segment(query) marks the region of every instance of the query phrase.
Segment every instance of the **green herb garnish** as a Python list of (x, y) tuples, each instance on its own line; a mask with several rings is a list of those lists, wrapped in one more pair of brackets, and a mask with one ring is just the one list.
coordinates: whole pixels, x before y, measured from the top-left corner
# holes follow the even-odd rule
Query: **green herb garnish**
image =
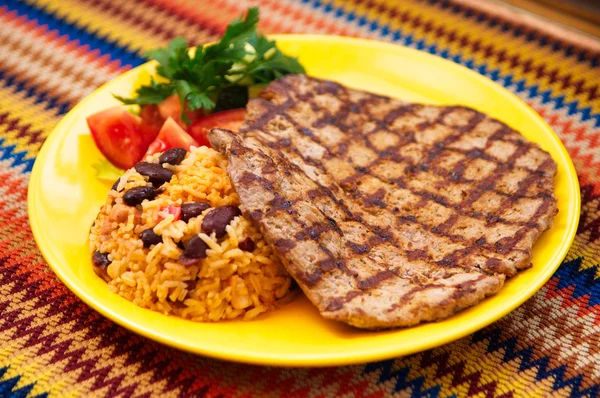
[[(247, 86), (267, 83), (287, 74), (306, 73), (296, 58), (286, 56), (276, 46), (275, 41), (269, 40), (257, 32), (257, 25), (259, 18), (258, 8), (254, 7), (248, 9), (245, 17), (234, 20), (227, 28), (220, 41), (212, 45), (198, 46), (192, 57), (188, 50), (188, 42), (182, 38), (173, 39), (166, 48), (152, 50), (145, 55), (149, 58), (154, 59), (160, 63), (156, 70), (158, 75), (169, 81), (161, 84), (152, 78), (150, 85), (140, 87), (133, 98), (114, 97), (125, 104), (148, 105), (157, 105), (171, 95), (177, 94), (182, 105), (187, 103), (187, 110), (204, 109), (207, 113), (215, 108), (220, 93), (234, 86)], [(182, 119), (188, 124), (189, 121), (182, 108)]]

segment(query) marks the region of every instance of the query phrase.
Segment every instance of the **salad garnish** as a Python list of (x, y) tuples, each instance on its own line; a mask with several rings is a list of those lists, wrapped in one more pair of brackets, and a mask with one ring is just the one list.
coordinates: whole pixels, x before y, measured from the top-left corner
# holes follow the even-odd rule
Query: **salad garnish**
[(188, 150), (190, 146), (211, 146), (205, 134), (212, 128), (219, 127), (236, 131), (243, 122), (248, 99), (255, 96), (270, 82), (284, 75), (306, 73), (297, 59), (283, 54), (277, 47), (276, 42), (265, 37), (257, 31), (259, 16), (258, 7), (248, 8), (246, 15), (233, 21), (226, 29), (221, 39), (216, 43), (189, 49), (187, 41), (181, 37), (173, 40), (166, 47), (153, 50), (147, 53), (147, 57), (158, 62), (155, 75), (151, 77), (150, 82), (139, 87), (130, 98), (114, 95), (121, 103), (135, 107), (116, 106), (96, 113), (86, 119), (96, 145), (113, 167), (102, 161), (94, 165), (99, 179), (107, 179), (114, 176), (118, 170), (131, 168), (146, 156), (175, 147), (181, 147)]
[(227, 28), (219, 42), (209, 45), (200, 45), (190, 54), (187, 41), (180, 37), (171, 41), (167, 47), (150, 51), (146, 56), (159, 62), (156, 71), (161, 80), (152, 78), (150, 84), (141, 86), (132, 98), (115, 97), (125, 104), (148, 105), (157, 105), (173, 94), (177, 94), (181, 103), (186, 105), (182, 110), (181, 119), (189, 125), (190, 121), (184, 110), (192, 111), (202, 109), (207, 113), (217, 107), (220, 98), (233, 103), (231, 97), (242, 97), (247, 101), (248, 91), (240, 88), (268, 83), (286, 74), (306, 73), (304, 69), (297, 59), (285, 55), (278, 49), (274, 40), (269, 40), (257, 31), (259, 16), (258, 7), (249, 8), (244, 18), (235, 19)]

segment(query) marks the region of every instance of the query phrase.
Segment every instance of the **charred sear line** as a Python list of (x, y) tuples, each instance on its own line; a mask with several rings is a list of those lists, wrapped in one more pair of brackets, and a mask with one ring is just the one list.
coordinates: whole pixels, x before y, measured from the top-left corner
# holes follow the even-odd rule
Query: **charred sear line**
[(364, 291), (372, 289), (380, 285), (383, 281), (399, 276), (392, 270), (383, 270), (368, 278), (359, 281), (359, 288)]
[(354, 298), (363, 294), (363, 291), (353, 290), (349, 292), (343, 297), (335, 297), (331, 299), (325, 310), (331, 312), (340, 310), (345, 304), (354, 299)]

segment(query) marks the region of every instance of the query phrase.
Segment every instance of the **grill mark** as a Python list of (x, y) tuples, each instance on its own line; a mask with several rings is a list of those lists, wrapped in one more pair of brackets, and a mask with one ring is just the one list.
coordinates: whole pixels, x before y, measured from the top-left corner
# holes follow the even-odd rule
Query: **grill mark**
[(523, 227), (516, 232), (514, 236), (510, 237), (505, 237), (496, 242), (495, 245), (498, 252), (502, 254), (510, 252), (519, 241), (521, 241), (525, 234), (531, 230), (529, 227)]
[(372, 276), (362, 280), (358, 284), (360, 290), (366, 291), (371, 289), (371, 288), (379, 286), (382, 282), (398, 275), (392, 270), (383, 270)]
[(346, 244), (354, 253), (359, 254), (364, 254), (369, 252), (370, 251), (370, 247), (369, 246), (365, 244), (361, 244), (349, 241), (347, 241)]
[[(414, 111), (423, 107), (417, 104), (409, 104), (407, 105), (400, 105), (394, 109), (388, 112), (383, 118), (381, 125), (384, 127), (393, 123), (398, 117), (403, 116), (409, 114), (414, 114)], [(346, 90), (346, 99), (348, 99), (348, 93)]]
[[(494, 163), (497, 165), (501, 165), (507, 170), (522, 170), (528, 173), (534, 173), (538, 174), (542, 176), (546, 176), (549, 174), (543, 171), (531, 169), (523, 167), (518, 167), (501, 160), (490, 155), (489, 155), (482, 150), (479, 155), (478, 155), (480, 159), (486, 160)], [(447, 147), (445, 150), (461, 154), (466, 156), (468, 151), (466, 151), (456, 148)], [(488, 139), (488, 143), (499, 142), (511, 142), (513, 141), (501, 140), (492, 140)], [(527, 143), (532, 147), (533, 147), (533, 144)], [(483, 149), (486, 150), (486, 148)]]
[(433, 227), (438, 230), (440, 234), (444, 235), (448, 235), (448, 234), (450, 230), (453, 226), (458, 221), (459, 217), (457, 214), (452, 214), (445, 222), (436, 227)]
[(255, 183), (259, 183), (260, 185), (265, 187), (268, 191), (273, 191), (273, 187), (272, 183), (268, 180), (249, 171), (244, 171), (242, 175), (238, 180), (240, 185), (255, 185)]
[[(314, 137), (314, 133), (309, 129), (298, 126), (296, 122), (285, 111), (295, 105), (295, 102), (291, 96), (286, 96), (290, 93), (296, 94), (299, 98), (311, 105), (316, 105), (311, 99), (310, 95), (300, 95), (293, 86), (284, 81), (278, 82), (287, 87), (288, 93), (282, 92), (281, 95), (288, 98), (284, 104), (277, 106), (261, 98), (254, 99), (251, 101), (258, 101), (267, 106), (277, 114), (283, 116), (303, 134), (310, 137)], [(501, 128), (488, 138), (484, 151), (488, 149), (494, 141), (510, 142), (520, 147), (525, 146), (529, 148), (537, 146), (529, 142), (520, 140), (494, 139), (492, 137), (500, 136), (513, 131), (510, 127), (499, 121), (495, 120), (495, 122), (501, 124)], [(539, 169), (534, 170), (523, 167), (516, 167), (507, 160), (504, 162), (483, 152), (479, 154), (479, 158), (498, 164), (505, 164), (509, 170), (515, 169), (547, 175), (549, 173)], [(443, 125), (443, 118), (448, 113), (458, 109), (466, 109), (475, 112), (476, 116), (481, 115), (484, 120), (487, 116), (467, 107), (459, 106), (453, 107), (445, 107), (440, 114), (436, 121)], [(273, 118), (271, 112), (266, 112), (261, 115), (261, 118), (253, 123), (260, 131)], [(404, 137), (407, 131), (399, 132), (395, 130), (384, 129), (388, 132), (394, 134), (399, 138), (401, 143), (406, 144), (415, 141), (413, 140), (406, 141)], [(406, 109), (406, 113), (424, 107), (419, 104), (407, 104), (397, 107)], [(340, 111), (347, 107), (353, 107), (355, 104), (350, 102), (348, 97), (348, 89), (343, 87), (345, 98), (346, 100)], [(367, 98), (361, 100), (361, 103), (366, 103), (375, 99), (379, 99), (380, 96), (370, 94)], [(451, 151), (465, 155), (469, 152), (456, 148), (452, 148), (446, 147), (445, 150)], [(358, 135), (364, 140), (366, 145), (377, 152), (382, 152), (374, 149), (364, 135), (358, 134), (352, 134), (353, 136)], [(251, 130), (250, 124), (244, 123), (239, 132), (247, 132)], [(382, 122), (376, 119), (368, 121), (376, 123), (378, 127), (372, 132), (381, 130), (379, 127)], [(410, 161), (410, 159), (401, 157), (398, 153), (399, 160), (406, 161)], [(549, 159), (544, 162), (552, 164), (552, 160)], [(469, 125), (458, 128), (466, 129)], [(373, 118), (373, 116), (369, 113), (368, 117)], [(400, 149), (403, 145), (396, 147)], [(322, 108), (318, 111), (324, 111)], [(318, 140), (316, 142), (322, 145)], [(350, 103), (349, 106), (345, 103)]]
[(499, 259), (495, 258), (491, 258), (487, 260), (486, 261), (486, 267), (493, 270), (497, 268), (501, 265), (501, 261)]
[(537, 171), (541, 171), (543, 173), (547, 175), (553, 175), (556, 171), (554, 167), (552, 167), (553, 172), (547, 171), (553, 164), (554, 163), (552, 159), (547, 159), (538, 167)]
[(419, 249), (415, 249), (417, 250), (410, 250), (406, 251), (407, 257), (409, 261), (412, 261), (426, 259), (429, 257), (426, 251)]
[[(349, 269), (346, 265), (344, 261), (335, 261), (330, 250), (323, 246), (318, 240), (318, 238), (311, 228), (316, 227), (320, 229), (323, 224), (308, 227), (296, 217), (293, 221), (304, 229), (298, 235), (302, 234), (303, 238), (310, 237), (318, 246), (319, 250), (325, 253), (328, 259), (319, 261), (319, 265), (324, 265), (326, 269), (319, 268), (313, 273), (303, 273), (301, 277), (303, 281), (315, 285), (321, 279), (323, 271), (331, 269), (328, 260), (334, 261), (336, 268), (356, 279), (357, 273)], [(268, 213), (284, 210), (290, 214), (298, 216), (296, 212), (292, 210), (293, 201), (287, 201), (276, 192), (275, 197), (270, 203), (273, 207)], [(304, 173), (307, 178), (309, 178), (302, 169), (284, 159), (276, 157), (269, 158), (266, 154), (257, 155), (263, 158), (265, 162), (276, 170), (278, 169), (274, 160), (285, 161), (288, 166), (293, 168), (298, 172)], [(281, 239), (274, 242), (275, 246), (283, 255), (296, 246), (294, 242), (286, 239)], [(321, 186), (317, 181), (310, 180), (321, 189), (308, 191), (314, 198), (324, 195), (331, 199), (334, 199), (333, 193), (327, 190), (328, 188)], [(342, 232), (335, 220), (325, 214), (317, 207), (319, 211), (328, 221), (328, 227), (324, 227), (333, 230), (340, 234)], [(259, 137), (254, 137), (265, 146), (266, 144), (261, 141)], [(347, 215), (352, 216), (352, 213), (346, 208)], [(337, 206), (341, 206), (336, 200), (332, 200)], [(357, 250), (363, 250), (363, 247), (357, 247)], [(293, 243), (293, 246), (289, 243)]]
[(385, 196), (386, 192), (384, 188), (379, 188), (376, 192), (368, 196), (364, 199), (364, 203), (365, 203), (367, 207), (371, 207), (375, 206), (383, 209), (387, 207), (387, 204), (382, 200)]
[(463, 178), (463, 175), (466, 169), (466, 167), (468, 160), (471, 160), (467, 157), (466, 157), (461, 160), (455, 164), (455, 165), (452, 169), (448, 174), (449, 178), (450, 181), (457, 182), (472, 182), (474, 181)]
[(295, 247), (296, 247), (296, 242), (292, 240), (288, 239), (279, 239), (274, 242), (275, 247), (277, 248), (280, 253), (285, 254), (287, 253)]
[(336, 297), (330, 300), (329, 304), (325, 309), (325, 311), (333, 312), (343, 308), (344, 304), (350, 301), (356, 297), (361, 295), (364, 293), (357, 290), (353, 290), (349, 292), (343, 297)]
[[(460, 137), (464, 132), (472, 129), (487, 116), (467, 107), (447, 107), (442, 110), (438, 116), (437, 120), (433, 122), (426, 122), (430, 125), (434, 125), (438, 123), (443, 124), (443, 118), (448, 114), (458, 109), (466, 109), (475, 112), (475, 114), (467, 125), (458, 128), (458, 132), (445, 138), (442, 143), (437, 143), (433, 146), (438, 148), (436, 151), (428, 151), (429, 155), (432, 159), (439, 155), (445, 150), (454, 151), (462, 154), (467, 158), (475, 158), (484, 159), (496, 164), (498, 166), (502, 164), (506, 164), (508, 170), (517, 169), (521, 169), (531, 173), (531, 169), (516, 167), (511, 163), (503, 163), (499, 160), (480, 151), (476, 150), (474, 157), (473, 150), (465, 151), (452, 148), (448, 148), (446, 144), (452, 142), (456, 137)], [(292, 117), (284, 111), (296, 104), (290, 98), (281, 106), (277, 107), (269, 102), (269, 106), (274, 107), (278, 110), (277, 114), (282, 116), (298, 131), (303, 130), (305, 131), (309, 129), (300, 127)], [(354, 133), (351, 126), (347, 134), (355, 138), (358, 136), (368, 148), (379, 154), (381, 152), (374, 148), (366, 136), (362, 134)], [(318, 144), (327, 150), (328, 157), (339, 157), (333, 153), (309, 130), (310, 134), (308, 134), (312, 141)], [(356, 171), (362, 174), (368, 174), (380, 180), (383, 180), (378, 176), (374, 175), (367, 170), (377, 165), (382, 161), (379, 157), (373, 164)], [(345, 140), (338, 148), (338, 155), (345, 155), (348, 149), (349, 144)], [(349, 100), (348, 90), (344, 88), (344, 94), (346, 101), (338, 113), (343, 114), (344, 108), (348, 107)], [(408, 110), (420, 109), (423, 105), (411, 104), (398, 107), (397, 109), (404, 108)], [(402, 157), (399, 154), (392, 156), (394, 161), (404, 161), (412, 164), (411, 159)], [(342, 122), (342, 117), (336, 118), (326, 113), (326, 117), (333, 120), (338, 121), (337, 125), (348, 127)], [(393, 130), (385, 130), (399, 137), (402, 144), (396, 149), (399, 149), (408, 142), (404, 142), (403, 137)], [(349, 178), (346, 183), (352, 190), (352, 183), (360, 177), (355, 174)], [(314, 102), (310, 100), (310, 95), (298, 96), (313, 106)], [(259, 124), (256, 129), (261, 130), (272, 118)], [(392, 181), (402, 188), (406, 188), (405, 183), (398, 181)], [(488, 137), (484, 150), (488, 149), (492, 143)], [(284, 84), (292, 92), (297, 93), (293, 87), (285, 82)], [(511, 197), (503, 192), (494, 190), (495, 193), (502, 196)], [(470, 183), (474, 181), (461, 178), (458, 182)], [(503, 127), (498, 131), (503, 131), (507, 129), (511, 131), (509, 127), (503, 124)], [(528, 148), (534, 145), (530, 143), (526, 143)], [(544, 171), (534, 170), (545, 175)], [(372, 100), (371, 96), (365, 100)], [(462, 214), (468, 217), (471, 214)], [(441, 173), (446, 177), (448, 174)], [(545, 161), (551, 163), (550, 159)], [(430, 160), (426, 164), (432, 162)], [(282, 149), (278, 146), (277, 149)], [(302, 158), (304, 156), (298, 155)], [(406, 111), (405, 114), (410, 112)]]
[(314, 224), (307, 227), (303, 230), (296, 234), (296, 239), (301, 240), (306, 240), (309, 238), (317, 242), (322, 234), (329, 231), (333, 231), (342, 236), (342, 232), (336, 224), (337, 229), (328, 222), (327, 224), (322, 223), (320, 224)]
[(506, 163), (512, 164), (516, 162), (520, 157), (524, 155), (530, 150), (530, 146), (528, 145), (522, 145), (518, 146), (514, 153), (507, 159)]
[[(519, 182), (518, 188), (514, 195), (508, 197), (502, 202), (500, 206), (493, 214), (499, 217), (512, 205), (513, 205), (521, 199), (525, 197), (524, 194), (528, 190), (530, 186), (534, 184), (539, 178), (535, 175), (529, 175), (525, 178)], [(522, 225), (527, 225), (532, 220), (538, 219), (533, 217), (527, 221), (522, 223)]]
[[(425, 284), (419, 287), (416, 287), (412, 289), (399, 298), (398, 303), (392, 304), (389, 308), (384, 311), (388, 313), (392, 312), (406, 304), (408, 301), (412, 300), (417, 293), (428, 290), (434, 288), (447, 288), (449, 287), (442, 284), (429, 283), (431, 284)], [(464, 295), (465, 293), (460, 292), (466, 290), (473, 291), (472, 285), (489, 276), (482, 274), (473, 280), (464, 282), (450, 287), (454, 289), (454, 291), (451, 296), (456, 299), (455, 294), (459, 294)], [(447, 304), (443, 300), (440, 304), (441, 305)]]
[(298, 279), (300, 279), (307, 287), (311, 288), (315, 286), (319, 283), (322, 278), (322, 270), (318, 267), (317, 270), (311, 273), (309, 273), (300, 270), (298, 273)]

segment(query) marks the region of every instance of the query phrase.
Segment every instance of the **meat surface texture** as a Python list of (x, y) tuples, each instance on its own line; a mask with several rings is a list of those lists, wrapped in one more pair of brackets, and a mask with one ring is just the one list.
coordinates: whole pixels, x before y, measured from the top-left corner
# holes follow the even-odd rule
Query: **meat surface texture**
[(211, 145), (230, 159), (228, 171), (241, 200), (242, 210), (257, 224), (306, 295), (325, 318), (342, 321), (361, 328), (403, 327), (443, 319), (496, 293), (502, 286), (506, 278), (531, 265), (532, 246), (544, 230), (550, 227), (557, 210), (552, 181), (557, 167), (549, 154), (503, 123), (472, 109), (460, 106), (437, 106), (408, 103), (348, 88), (338, 84), (301, 75), (290, 75), (270, 84), (260, 97), (249, 102), (247, 117), (239, 133), (216, 129), (208, 133)]

